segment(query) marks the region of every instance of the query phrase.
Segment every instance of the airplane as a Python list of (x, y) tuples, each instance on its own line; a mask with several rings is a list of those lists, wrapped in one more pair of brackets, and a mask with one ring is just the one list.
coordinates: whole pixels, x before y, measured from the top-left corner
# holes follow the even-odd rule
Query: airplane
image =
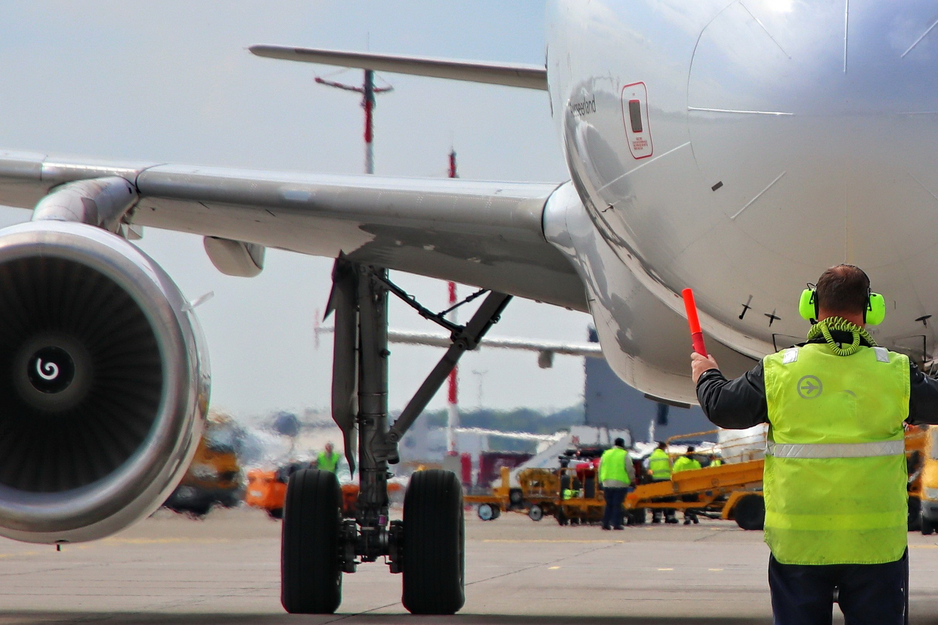
[[(298, 472), (291, 481), (284, 523), (281, 599), (288, 613), (330, 613), (340, 605), (342, 573), (383, 558), (403, 579), (403, 607), (420, 614), (454, 613), (464, 602), (464, 531), (460, 488), (453, 475), (431, 471), (415, 473), (407, 489), (402, 522), (388, 518), (386, 482), (398, 441), (463, 352), (475, 346), (515, 296), (591, 312), (606, 360), (623, 380), (657, 399), (694, 403), (688, 363), (690, 344), (679, 291), (694, 288), (709, 349), (728, 375), (737, 375), (767, 353), (799, 341), (806, 327), (795, 311), (803, 284), (839, 261), (860, 264), (887, 299), (889, 314), (873, 334), (879, 343), (923, 363), (934, 358), (936, 244), (938, 35), (933, 4), (919, 0), (895, 6), (864, 0), (797, 3), (792, 0), (604, 0), (547, 2), (547, 47), (544, 67), (262, 46), (262, 54), (546, 91), (571, 178), (547, 184), (345, 176), (82, 159), (16, 152), (0, 153), (0, 203), (33, 210), (32, 221), (0, 231), (0, 353), (4, 406), (0, 441), (0, 535), (44, 544), (90, 540), (113, 533), (151, 512), (179, 480), (195, 449), (208, 403), (209, 373), (195, 313), (167, 273), (131, 243), (144, 226), (201, 234), (215, 267), (233, 276), (257, 273), (265, 247), (335, 258), (330, 309), (334, 317), (333, 416), (345, 433), (349, 460), (357, 465), (361, 491), (356, 520), (339, 522), (337, 481), (326, 473)], [(387, 423), (387, 326), (388, 268), (475, 285), (489, 292), (467, 324), (447, 327), (453, 343), (398, 420)]]

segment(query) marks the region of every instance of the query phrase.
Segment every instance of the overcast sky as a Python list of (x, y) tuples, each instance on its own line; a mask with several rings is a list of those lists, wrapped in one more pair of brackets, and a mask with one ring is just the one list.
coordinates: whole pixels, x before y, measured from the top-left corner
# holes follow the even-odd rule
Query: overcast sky
[[(245, 50), (250, 44), (265, 43), (465, 59), (542, 64), (545, 50), (543, 2), (499, 0), (212, 2), (172, 1), (144, 2), (0, 1), (0, 147), (107, 159), (357, 174), (363, 172), (362, 115), (358, 95), (315, 85), (316, 74), (348, 82), (361, 82), (361, 72), (256, 58)], [(331, 260), (268, 250), (265, 272), (253, 279), (225, 277), (206, 258), (200, 238), (148, 229), (140, 245), (170, 272), (190, 301), (211, 290), (216, 296), (198, 309), (208, 340), (213, 372), (213, 405), (244, 417), (281, 409), (328, 406), (332, 343), (327, 337), (316, 351), (313, 339), (314, 314), (324, 308), (329, 293)], [(550, 117), (547, 94), (528, 90), (383, 74), (378, 79), (394, 86), (394, 92), (379, 96), (376, 112), (376, 174), (399, 176), (445, 176), (449, 148), (455, 147), (462, 178), (559, 182), (567, 179), (558, 135)], [(491, 350), (465, 356), (461, 369), (462, 404), (471, 409), (481, 400), (487, 407), (565, 407), (583, 400), (583, 360), (558, 355), (553, 369), (539, 370), (534, 354)], [(588, 315), (515, 299), (491, 335), (585, 342)], [(439, 349), (392, 345), (390, 406), (400, 409), (442, 353)], [(446, 283), (394, 273), (392, 277), (435, 309), (445, 308)], [(430, 330), (435, 329), (395, 302), (390, 310), (392, 328)], [(6, 221), (27, 219), (27, 211), (6, 211)], [(442, 393), (430, 407), (443, 406)]]

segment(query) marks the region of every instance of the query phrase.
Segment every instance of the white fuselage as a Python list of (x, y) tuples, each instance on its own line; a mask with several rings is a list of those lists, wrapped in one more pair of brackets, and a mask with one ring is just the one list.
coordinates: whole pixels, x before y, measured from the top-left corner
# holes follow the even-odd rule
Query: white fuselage
[[(799, 292), (826, 268), (845, 261), (862, 267), (888, 302), (887, 321), (873, 331), (880, 344), (908, 353), (917, 361), (931, 358), (935, 349), (932, 314), (938, 312), (938, 134), (938, 32), (934, 2), (885, 3), (868, 0), (802, 2), (795, 0), (644, 0), (589, 2), (556, 0), (548, 8), (548, 73), (553, 114), (562, 135), (573, 185), (583, 208), (556, 199), (545, 220), (548, 237), (571, 256), (585, 279), (604, 351), (619, 374), (646, 392), (671, 399), (693, 400), (688, 374), (689, 337), (659, 336), (687, 330), (675, 324), (683, 309), (677, 292), (693, 287), (707, 336), (753, 358), (803, 339), (807, 325), (796, 312)], [(659, 310), (638, 289), (644, 289), (665, 306)], [(727, 353), (737, 371), (748, 363)]]

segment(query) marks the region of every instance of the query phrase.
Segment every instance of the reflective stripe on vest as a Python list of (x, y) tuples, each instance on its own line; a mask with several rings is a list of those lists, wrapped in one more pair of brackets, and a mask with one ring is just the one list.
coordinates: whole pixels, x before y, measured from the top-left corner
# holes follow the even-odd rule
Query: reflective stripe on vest
[(904, 453), (903, 420), (908, 416), (910, 376), (908, 357), (887, 350), (863, 347), (850, 356), (836, 356), (826, 344), (811, 343), (767, 356), (763, 362), (769, 426), (763, 485), (766, 505), (765, 539), (777, 561), (786, 564), (869, 564), (893, 562), (902, 557), (907, 545), (907, 477)]
[(864, 443), (816, 444), (778, 444), (772, 441), (767, 441), (765, 453), (770, 456), (782, 458), (821, 459), (840, 458), (861, 458), (894, 455), (905, 455), (905, 445), (904, 440), (891, 441)]

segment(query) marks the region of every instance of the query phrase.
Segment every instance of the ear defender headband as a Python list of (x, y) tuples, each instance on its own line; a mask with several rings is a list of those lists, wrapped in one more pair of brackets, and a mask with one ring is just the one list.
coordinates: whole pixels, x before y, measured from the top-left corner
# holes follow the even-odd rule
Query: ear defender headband
[[(881, 294), (869, 292), (866, 305), (864, 308), (864, 322), (868, 325), (878, 325), (882, 323), (886, 314), (886, 304), (885, 299)], [(801, 317), (806, 320), (813, 321), (819, 317), (819, 304), (817, 298), (815, 289), (810, 286), (802, 292), (799, 304), (799, 312)]]

